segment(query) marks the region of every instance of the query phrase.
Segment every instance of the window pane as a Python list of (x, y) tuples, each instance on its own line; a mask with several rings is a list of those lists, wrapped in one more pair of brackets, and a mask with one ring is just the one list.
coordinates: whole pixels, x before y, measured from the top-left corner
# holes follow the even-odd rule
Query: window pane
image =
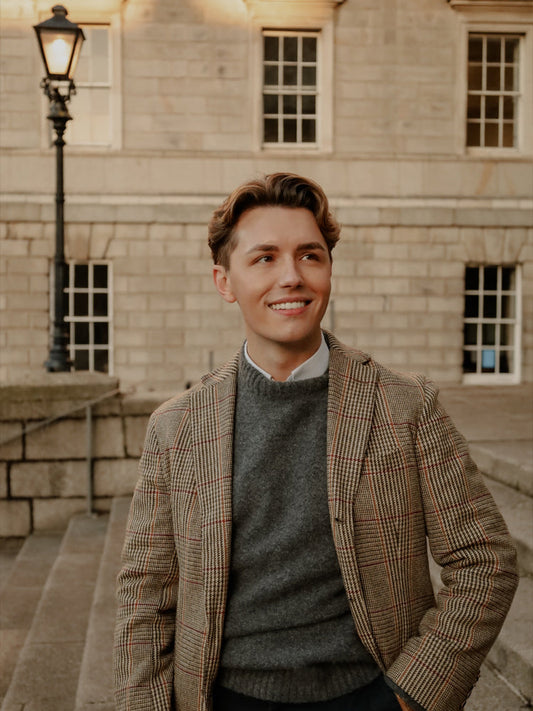
[(302, 67), (302, 84), (305, 86), (316, 86), (316, 67), (312, 66), (310, 67)]
[(500, 91), (500, 78), (501, 74), (499, 66), (487, 66), (486, 83), (486, 89), (489, 91)]
[(468, 60), (471, 62), (482, 62), (482, 50), (483, 42), (481, 37), (470, 37), (468, 45)]
[(291, 66), (293, 65), (286, 66), (286, 64), (283, 68), (283, 86), (293, 86), (297, 84), (297, 66)]
[(317, 46), (317, 41), (315, 37), (303, 37), (302, 58), (304, 62), (315, 62), (317, 58), (317, 54), (316, 50)]
[(278, 86), (278, 65), (265, 65), (264, 70), (264, 86)]
[(514, 326), (510, 324), (504, 324), (506, 323), (500, 325), (500, 345), (505, 346), (513, 345), (514, 341)]
[(316, 114), (316, 97), (313, 95), (302, 95), (302, 113), (307, 114)]
[(482, 329), (482, 345), (496, 345), (496, 328), (495, 324), (483, 324)]
[(515, 101), (514, 97), (509, 97), (505, 96), (503, 100), (503, 118), (513, 120), (515, 111)]
[(74, 267), (74, 284), (75, 288), (88, 288), (88, 264), (76, 264)]
[(513, 372), (513, 355), (514, 355), (512, 351), (500, 351), (499, 368), (499, 373), (509, 373)]
[(89, 329), (89, 322), (78, 322), (74, 324), (74, 341), (76, 345), (90, 344)]
[(266, 118), (264, 121), (264, 142), (279, 142), (278, 133), (278, 122), (276, 119), (272, 119)]
[(469, 122), (467, 125), (467, 146), (480, 146), (480, 123), (473, 123)]
[(285, 37), (283, 43), (284, 54), (283, 57), (284, 61), (289, 61), (296, 62), (298, 58), (298, 37)]
[(283, 138), (284, 142), (297, 142), (297, 123), (296, 119), (284, 119), (283, 124)]
[(490, 63), (494, 62), (499, 63), (501, 60), (501, 38), (487, 38), (487, 57), (486, 61)]
[(87, 293), (74, 293), (74, 316), (85, 316), (89, 315), (89, 299)]
[(74, 355), (74, 370), (89, 370), (89, 350), (80, 350), (76, 349)]
[(95, 349), (94, 354), (94, 366), (95, 370), (102, 372), (108, 372), (108, 362), (109, 358), (107, 349)]
[(502, 143), (503, 147), (515, 147), (515, 135), (514, 124), (510, 122), (505, 122), (503, 125), (503, 134)]
[(465, 298), (465, 317), (470, 318), (474, 318), (479, 316), (479, 300), (478, 296), (471, 295), (467, 295)]
[(518, 54), (519, 40), (515, 38), (507, 38), (505, 41), (505, 63), (518, 63)]
[(278, 95), (264, 94), (263, 96), (264, 112), (265, 114), (278, 113)]
[(472, 91), (480, 91), (482, 88), (482, 67), (475, 65), (470, 65), (468, 68), (468, 89)]
[(498, 147), (499, 143), (498, 123), (485, 123), (485, 138), (484, 145), (488, 147)]
[(283, 114), (297, 114), (297, 95), (283, 95)]
[(482, 359), (481, 365), (482, 367), (482, 372), (494, 372), (496, 365), (496, 355), (495, 350), (489, 349), (485, 349), (481, 351)]
[(109, 46), (108, 48), (109, 37), (107, 29), (93, 29), (91, 33), (92, 46), (91, 81), (106, 83), (109, 81)]
[(468, 97), (468, 105), (467, 114), (468, 118), (475, 118), (479, 119), (481, 116), (481, 96), (477, 94), (470, 94)]
[(502, 267), (502, 290), (507, 291), (515, 289), (515, 269), (510, 267)]
[(502, 318), (514, 319), (516, 315), (515, 306), (515, 295), (503, 295), (501, 309), (502, 307)]
[(518, 89), (517, 84), (518, 72), (511, 67), (506, 67), (504, 77), (504, 91), (517, 91)]
[(93, 288), (107, 288), (108, 284), (107, 273), (108, 275), (108, 269), (107, 265), (93, 265)]
[(497, 290), (498, 284), (497, 277), (498, 279), (498, 267), (494, 266), (484, 267), (484, 291), (493, 291)]
[(464, 345), (477, 345), (477, 324), (473, 323), (466, 323), (464, 326)]
[(264, 57), (266, 61), (272, 60), (276, 61), (279, 57), (279, 37), (264, 36)]
[(94, 293), (93, 311), (93, 315), (98, 316), (108, 316), (108, 297), (107, 293)]
[(465, 289), (468, 291), (473, 290), (477, 290), (479, 287), (479, 267), (466, 267), (465, 274)]
[(109, 336), (108, 331), (108, 323), (104, 322), (94, 322), (94, 343), (100, 345), (107, 345)]
[(499, 115), (499, 108), (500, 96), (495, 96), (490, 95), (485, 97), (485, 118), (498, 119)]
[(483, 298), (483, 318), (496, 318), (497, 314), (497, 297), (493, 296), (485, 295)]
[(316, 142), (316, 121), (313, 119), (302, 119), (302, 138), (303, 142)]
[(477, 357), (477, 351), (466, 351), (466, 349), (463, 353), (463, 372), (468, 373), (476, 373)]

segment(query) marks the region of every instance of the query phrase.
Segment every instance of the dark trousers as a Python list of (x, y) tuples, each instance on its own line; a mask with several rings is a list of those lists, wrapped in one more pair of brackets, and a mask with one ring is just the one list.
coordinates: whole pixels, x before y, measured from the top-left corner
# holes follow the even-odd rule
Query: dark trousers
[(270, 702), (239, 694), (219, 686), (215, 687), (213, 695), (213, 711), (220, 711), (397, 711), (401, 708), (394, 693), (386, 683), (381, 674), (373, 682), (354, 692), (328, 701), (298, 704)]

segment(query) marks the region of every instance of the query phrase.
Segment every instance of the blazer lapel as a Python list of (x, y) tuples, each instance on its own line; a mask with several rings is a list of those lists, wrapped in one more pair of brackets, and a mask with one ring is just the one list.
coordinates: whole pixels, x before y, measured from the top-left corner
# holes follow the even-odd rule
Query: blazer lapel
[(351, 604), (357, 631), (362, 641), (376, 659), (380, 661), (380, 655), (375, 643), (366, 606), (355, 554), (354, 502), (374, 416), (375, 394), (377, 375), (375, 369), (367, 364), (371, 358), (357, 352), (346, 352), (336, 340), (328, 334), (330, 349), (327, 439), (328, 483), (328, 497), (334, 540), (348, 598)]
[(237, 355), (223, 370), (207, 378), (212, 382), (191, 395), (191, 436), (195, 462), (196, 475), (202, 519), (202, 559), (205, 599), (205, 609), (208, 628), (206, 638), (206, 684), (215, 673), (221, 646), (230, 567), (232, 508), (232, 459), (234, 414), (238, 360)]

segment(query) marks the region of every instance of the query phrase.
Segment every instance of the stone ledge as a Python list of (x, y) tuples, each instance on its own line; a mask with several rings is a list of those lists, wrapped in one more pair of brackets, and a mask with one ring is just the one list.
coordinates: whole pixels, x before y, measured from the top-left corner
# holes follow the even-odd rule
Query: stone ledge
[[(50, 373), (42, 372), (28, 374), (0, 384), (0, 420), (32, 420), (57, 416), (84, 404), (118, 388), (119, 382), (117, 378), (100, 373), (83, 372), (61, 373)], [(78, 416), (84, 416), (83, 409)]]

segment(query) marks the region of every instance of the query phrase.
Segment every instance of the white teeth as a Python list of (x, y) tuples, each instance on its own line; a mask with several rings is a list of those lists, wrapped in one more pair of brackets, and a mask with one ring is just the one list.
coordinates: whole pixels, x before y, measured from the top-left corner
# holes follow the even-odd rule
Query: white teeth
[(288, 310), (293, 309), (302, 308), (306, 305), (305, 301), (296, 301), (294, 302), (288, 302), (273, 304), (269, 307), (274, 310)]

